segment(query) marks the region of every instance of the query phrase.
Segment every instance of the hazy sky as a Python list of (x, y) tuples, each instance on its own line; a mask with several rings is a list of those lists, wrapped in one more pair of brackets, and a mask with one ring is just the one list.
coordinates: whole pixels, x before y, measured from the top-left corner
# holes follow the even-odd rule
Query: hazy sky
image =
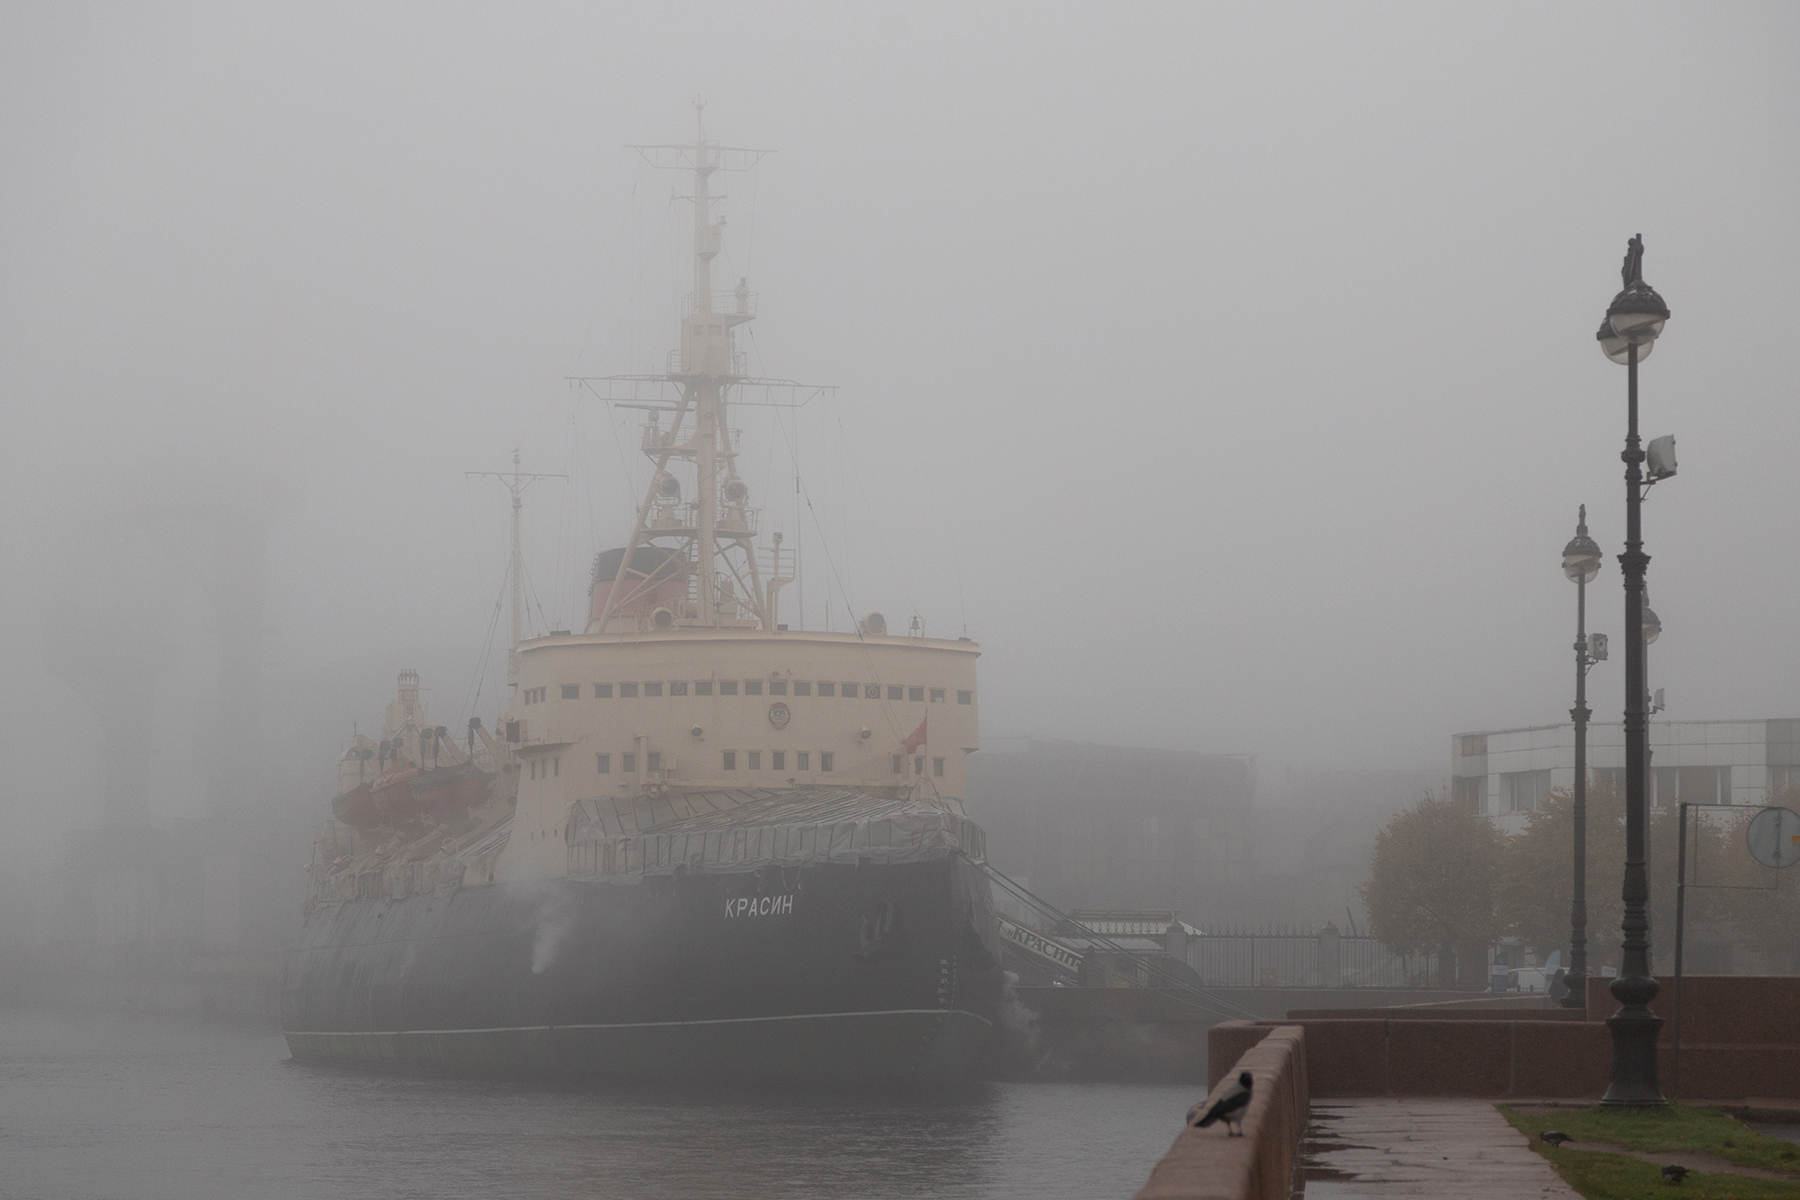
[[(780, 151), (727, 185), (721, 288), (743, 274), (762, 298), (752, 360), (762, 373), (841, 386), (776, 428), (768, 410), (744, 410), (745, 470), (774, 527), (803, 540), (809, 624), (873, 609), (980, 640), (984, 730), (1249, 753), (1296, 766), (1447, 766), (1449, 733), (1567, 719), (1575, 593), (1558, 568), (1580, 502), (1610, 556), (1622, 540), (1625, 375), (1593, 343), (1631, 233), (1674, 316), (1642, 376), (1645, 435), (1678, 434), (1682, 469), (1645, 507), (1652, 601), (1666, 628), (1650, 666), (1677, 719), (1800, 715), (1794, 450), (1800, 436), (1789, 314), (1800, 255), (1800, 8), (1790, 4), (1452, 5), (88, 5), (12, 3), (0, 8), (0, 397), (4, 412), (4, 733), (11, 802), (57, 824), (93, 819), (92, 699), (118, 687), (109, 655), (80, 652), (87, 629), (138, 655), (162, 807), (175, 809), (210, 732), (206, 556), (194, 540), (211, 512), (269, 525), (264, 713), (310, 791), (329, 792), (332, 750), (353, 719), (376, 722), (398, 666), (421, 666), (446, 724), (464, 716), (505, 565), (505, 491), (462, 474), (508, 463), (572, 476), (532, 490), (526, 515), (534, 626), (581, 624), (590, 555), (623, 539), (644, 471), (635, 425), (568, 387), (567, 375), (651, 371), (675, 342), (674, 303), (689, 288), (687, 180), (651, 169), (625, 145), (691, 138), (696, 94), (717, 139)], [(1611, 560), (1591, 591), (1591, 627), (1619, 636), (1619, 574)], [(1593, 673), (1596, 714), (1618, 719), (1621, 660)], [(795, 516), (790, 441), (819, 519)]]

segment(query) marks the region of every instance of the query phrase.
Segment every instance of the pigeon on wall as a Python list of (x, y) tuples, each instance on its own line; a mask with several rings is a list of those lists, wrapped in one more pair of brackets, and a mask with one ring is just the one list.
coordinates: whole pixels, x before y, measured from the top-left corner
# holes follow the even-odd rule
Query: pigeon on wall
[(1222, 1119), (1227, 1125), (1227, 1136), (1242, 1136), (1242, 1119), (1251, 1099), (1253, 1076), (1246, 1070), (1238, 1075), (1236, 1083), (1226, 1090), (1199, 1119), (1191, 1122), (1195, 1127), (1205, 1128)]

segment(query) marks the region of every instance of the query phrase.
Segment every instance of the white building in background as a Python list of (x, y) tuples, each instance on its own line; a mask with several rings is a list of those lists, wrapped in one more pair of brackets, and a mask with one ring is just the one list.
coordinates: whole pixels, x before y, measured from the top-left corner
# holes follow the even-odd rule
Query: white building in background
[[(1761, 805), (1800, 785), (1800, 719), (1650, 721), (1650, 800), (1653, 807), (1667, 807), (1679, 802)], [(1511, 834), (1524, 828), (1524, 814), (1535, 809), (1553, 789), (1571, 789), (1574, 781), (1574, 725), (1564, 724), (1457, 734), (1451, 738), (1452, 796), (1471, 805)], [(1622, 724), (1590, 723), (1586, 737), (1590, 776), (1615, 779), (1622, 789), (1624, 773), (1624, 736)]]

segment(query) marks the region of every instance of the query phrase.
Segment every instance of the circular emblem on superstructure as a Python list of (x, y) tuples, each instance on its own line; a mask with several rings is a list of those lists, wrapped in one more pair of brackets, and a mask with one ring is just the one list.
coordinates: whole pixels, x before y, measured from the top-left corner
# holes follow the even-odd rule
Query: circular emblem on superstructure
[(768, 711), (768, 719), (771, 725), (778, 729), (783, 728), (789, 723), (791, 712), (788, 705), (784, 702), (777, 701), (771, 704)]

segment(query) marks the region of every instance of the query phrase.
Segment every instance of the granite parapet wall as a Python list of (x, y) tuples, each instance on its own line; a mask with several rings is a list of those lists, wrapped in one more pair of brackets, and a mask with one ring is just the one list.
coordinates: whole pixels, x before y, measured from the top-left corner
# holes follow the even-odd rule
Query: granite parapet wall
[[(1244, 1070), (1253, 1076), (1252, 1098), (1243, 1120), (1243, 1138), (1229, 1137), (1222, 1123), (1206, 1129), (1185, 1127), (1134, 1200), (1289, 1200), (1310, 1105), (1305, 1031), (1296, 1026), (1270, 1026), (1239, 1055), (1223, 1060), (1227, 1065), (1220, 1075), (1233, 1080)], [(1215, 1082), (1204, 1103), (1209, 1104), (1225, 1089)]]
[[(1611, 1060), (1611, 1037), (1603, 1019), (1614, 1009), (1592, 995), (1586, 1019), (1475, 1019), (1463, 1016), (1443, 1020), (1343, 1010), (1338, 1016), (1289, 1020), (1305, 1028), (1308, 1073), (1313, 1095), (1324, 1098), (1391, 1095), (1484, 1097), (1597, 1098), (1606, 1090)], [(1747, 1097), (1800, 1098), (1800, 1014), (1784, 1006), (1794, 981), (1777, 979), (1759, 995), (1753, 980), (1733, 980), (1727, 987), (1690, 989), (1684, 980), (1684, 1022), (1680, 1085), (1682, 1100), (1737, 1100)], [(1227, 1064), (1268, 1035), (1275, 1022), (1232, 1021), (1209, 1030), (1209, 1083), (1218, 1082)], [(1659, 1077), (1666, 1090), (1673, 1082), (1670, 1028), (1664, 1025), (1659, 1044)]]

